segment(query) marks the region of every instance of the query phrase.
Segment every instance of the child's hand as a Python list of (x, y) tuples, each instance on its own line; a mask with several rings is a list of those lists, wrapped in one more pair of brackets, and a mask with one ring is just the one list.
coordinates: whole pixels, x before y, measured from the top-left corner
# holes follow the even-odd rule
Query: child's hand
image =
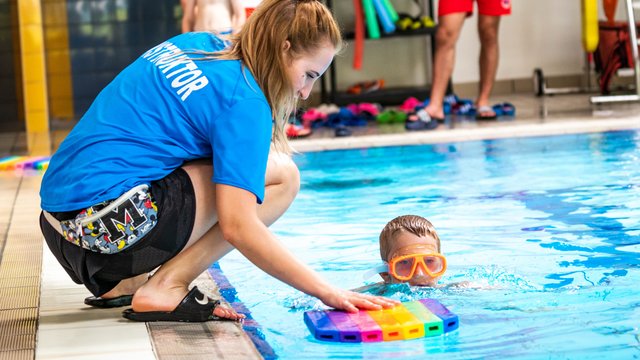
[(359, 310), (379, 310), (383, 308), (391, 308), (401, 303), (399, 301), (387, 298), (338, 289), (334, 289), (320, 299), (323, 303), (334, 308), (350, 312), (356, 312)]

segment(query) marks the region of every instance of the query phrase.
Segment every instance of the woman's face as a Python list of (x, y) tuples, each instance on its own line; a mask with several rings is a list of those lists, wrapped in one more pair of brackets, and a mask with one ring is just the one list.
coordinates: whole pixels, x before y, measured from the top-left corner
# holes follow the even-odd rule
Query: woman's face
[(328, 68), (335, 55), (335, 48), (329, 43), (327, 43), (316, 50), (316, 51), (293, 58), (289, 54), (290, 44), (287, 42), (285, 46), (286, 56), (289, 60), (289, 65), (286, 70), (288, 76), (294, 91), (295, 96), (301, 99), (307, 99), (315, 82)]

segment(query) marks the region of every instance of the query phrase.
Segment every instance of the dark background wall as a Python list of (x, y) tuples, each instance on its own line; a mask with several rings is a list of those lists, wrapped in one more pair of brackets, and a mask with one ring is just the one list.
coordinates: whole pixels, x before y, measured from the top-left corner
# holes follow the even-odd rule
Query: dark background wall
[(69, 40), (69, 54), (71, 66), (74, 112), (77, 119), (86, 111), (97, 94), (105, 86), (123, 69), (131, 62), (150, 47), (180, 33), (180, 21), (182, 13), (179, 0), (47, 0), (51, 2), (61, 2), (66, 4)]
[(16, 0), (0, 0), (0, 131), (14, 131), (25, 129), (22, 101), (21, 92), (21, 75), (19, 56), (20, 51), (19, 44)]
[[(182, 11), (179, 0), (40, 0), (44, 31), (50, 118), (54, 123), (57, 119), (72, 120), (80, 118), (100, 91), (124, 68), (149, 48), (179, 33)], [(22, 88), (17, 0), (0, 0), (0, 131), (20, 131), (25, 130)]]

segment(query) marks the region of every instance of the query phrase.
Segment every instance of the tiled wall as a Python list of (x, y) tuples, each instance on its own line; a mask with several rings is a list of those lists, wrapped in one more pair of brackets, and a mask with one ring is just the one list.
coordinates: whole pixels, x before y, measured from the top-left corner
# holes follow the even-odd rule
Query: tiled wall
[[(171, 37), (180, 33), (180, 20), (182, 12), (179, 0), (42, 0), (47, 45), (48, 71), (49, 80), (51, 84), (51, 76), (56, 76), (62, 86), (65, 71), (70, 71), (61, 66), (55, 67), (50, 59), (69, 59), (71, 78), (69, 91), (55, 93), (54, 88), (50, 89), (51, 112), (65, 113), (64, 109), (68, 104), (65, 99), (72, 97), (72, 113), (75, 118), (79, 118), (86, 111), (97, 94), (105, 86), (126, 66), (147, 49)], [(61, 42), (59, 38), (64, 36), (65, 26), (68, 36), (68, 45)], [(66, 26), (60, 19), (65, 18), (59, 14), (66, 15)]]
[(0, 131), (9, 131), (24, 130), (25, 127), (22, 103), (21, 90), (22, 89), (20, 73), (21, 74), (19, 56), (20, 51), (19, 44), (16, 0), (0, 0)]
[[(40, 0), (44, 30), (46, 65), (46, 80), (48, 91), (49, 113), (51, 119), (77, 119), (86, 111), (97, 94), (125, 67), (147, 49), (171, 37), (180, 33), (180, 20), (182, 13), (179, 0)], [(17, 131), (25, 129), (17, 9), (17, 0), (0, 0), (0, 131)]]

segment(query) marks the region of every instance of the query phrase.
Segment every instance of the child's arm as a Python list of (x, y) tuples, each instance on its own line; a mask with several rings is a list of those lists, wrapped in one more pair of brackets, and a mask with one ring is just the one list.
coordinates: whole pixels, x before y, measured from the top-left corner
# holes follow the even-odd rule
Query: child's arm
[(216, 184), (216, 206), (220, 225), (224, 238), (252, 262), (267, 273), (301, 291), (318, 298), (327, 305), (339, 309), (354, 312), (360, 309), (378, 309), (382, 306), (389, 307), (395, 305), (396, 301), (379, 297), (342, 290), (331, 285), (299, 260), (283, 246), (257, 216), (257, 207), (255, 203), (255, 196), (249, 192), (232, 186)]

